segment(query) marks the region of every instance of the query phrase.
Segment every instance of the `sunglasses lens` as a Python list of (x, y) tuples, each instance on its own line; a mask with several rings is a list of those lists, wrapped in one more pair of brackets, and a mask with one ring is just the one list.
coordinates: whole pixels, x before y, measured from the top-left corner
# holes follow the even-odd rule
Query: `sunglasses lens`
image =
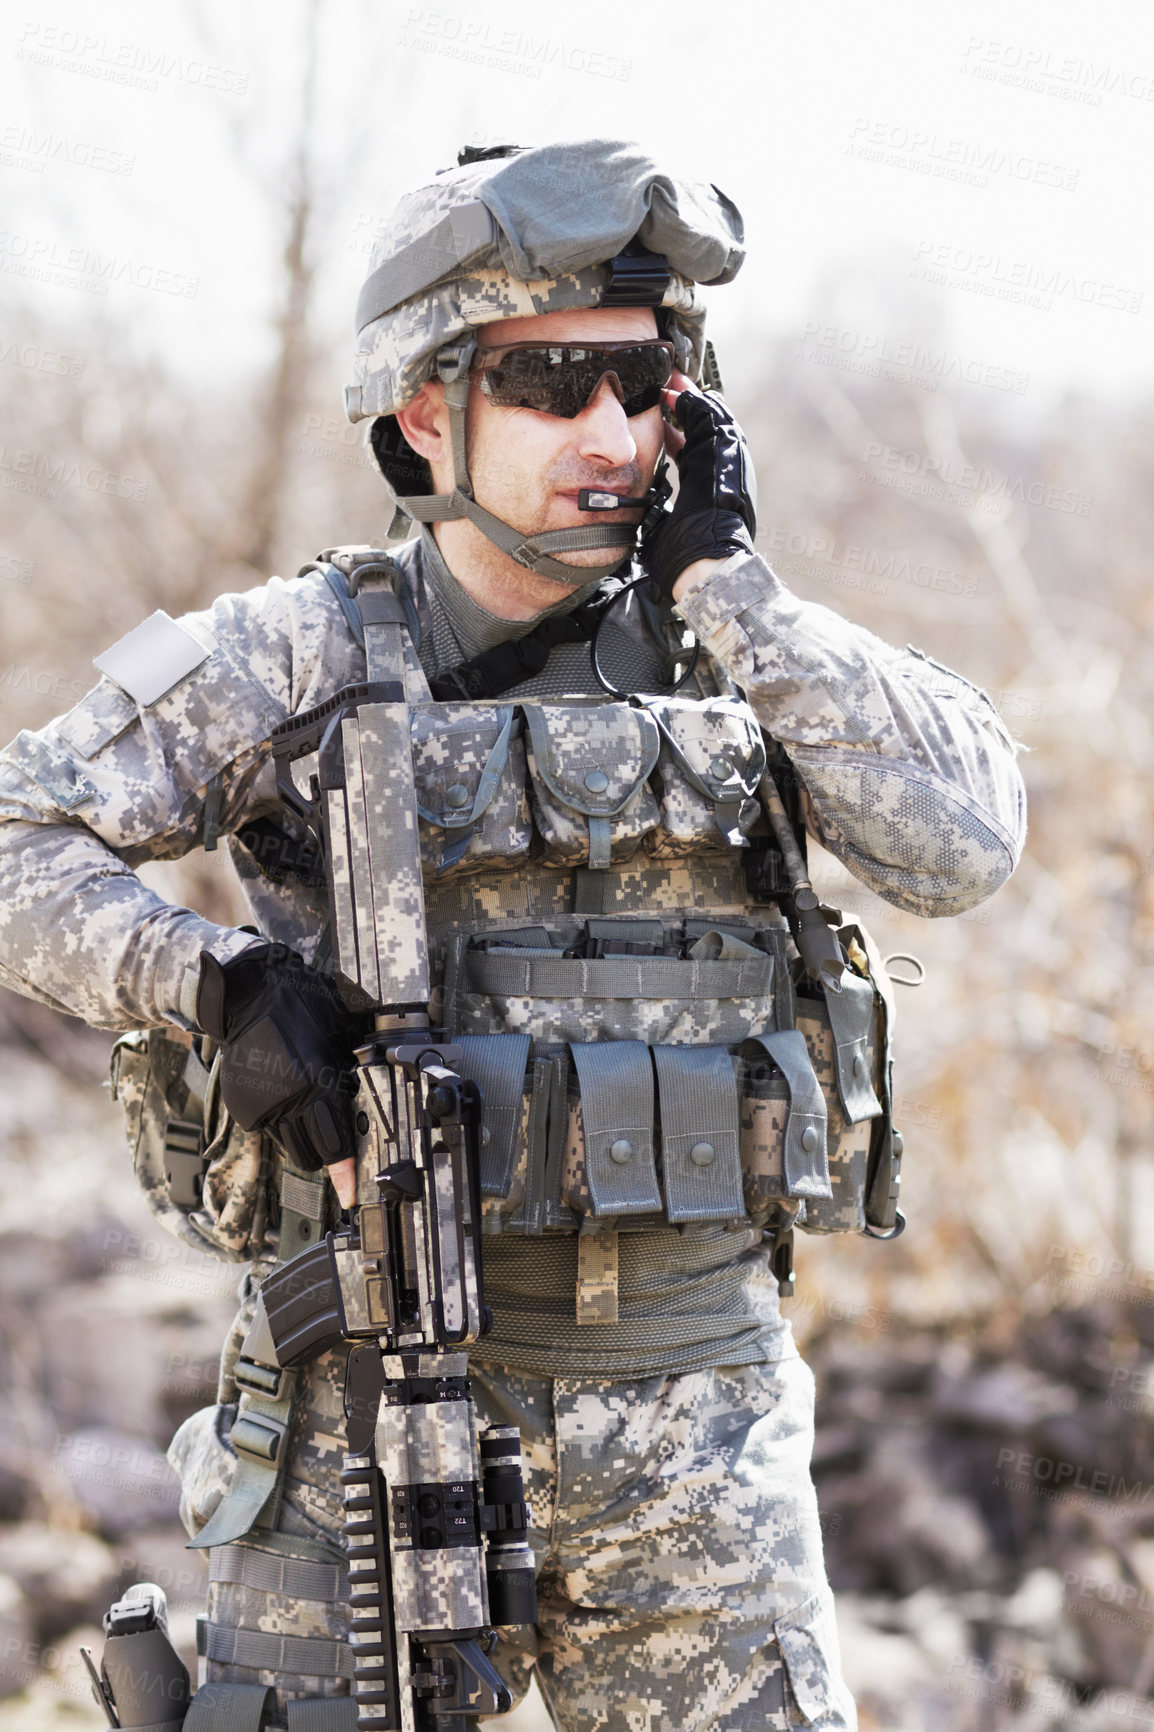
[(658, 343), (618, 349), (565, 346), (522, 347), (503, 352), (499, 361), (481, 373), (482, 389), (497, 406), (526, 408), (568, 419), (576, 418), (586, 406), (607, 373), (615, 375), (626, 415), (632, 417), (656, 406), (673, 370), (669, 347)]

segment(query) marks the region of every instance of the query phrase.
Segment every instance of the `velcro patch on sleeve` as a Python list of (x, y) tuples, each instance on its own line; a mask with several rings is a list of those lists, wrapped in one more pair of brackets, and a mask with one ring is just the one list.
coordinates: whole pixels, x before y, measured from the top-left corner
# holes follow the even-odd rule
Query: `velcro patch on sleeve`
[(158, 610), (94, 660), (94, 666), (126, 692), (142, 707), (155, 703), (183, 679), (200, 667), (212, 652), (183, 626), (173, 620), (162, 610)]

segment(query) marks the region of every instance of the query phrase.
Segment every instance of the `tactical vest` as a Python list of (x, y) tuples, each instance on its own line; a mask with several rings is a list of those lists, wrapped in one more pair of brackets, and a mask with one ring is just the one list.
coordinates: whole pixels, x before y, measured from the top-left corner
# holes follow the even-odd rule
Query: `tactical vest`
[(888, 1121), (891, 1002), (886, 971), (864, 931), (851, 921), (839, 934), (851, 962), (839, 994), (827, 994), (806, 978), (780, 908), (749, 896), (743, 859), (761, 812), (754, 794), (765, 758), (757, 718), (740, 699), (668, 700), (644, 710), (625, 704), (421, 705), (411, 715), (430, 949), (441, 985), (439, 1015), (485, 1095), (488, 1136), (481, 1160), (487, 1232), (644, 1231), (664, 1223), (800, 1224), (813, 1232), (864, 1229), (871, 1146)]
[[(481, 1086), (486, 1120), (482, 1155), (485, 1231), (589, 1235), (717, 1223), (890, 1236), (895, 1216), (900, 1142), (890, 1125), (893, 1002), (889, 977), (867, 931), (847, 918), (838, 931), (848, 963), (840, 992), (827, 991), (803, 970), (781, 902), (752, 895), (744, 867), (764, 825), (756, 791), (765, 762), (764, 737), (754, 713), (739, 696), (694, 700), (677, 696), (637, 705), (599, 700), (434, 702), (409, 682), (411, 741), (435, 1016), (462, 1050), (461, 1071)], [(164, 1223), (200, 1246), (234, 1258), (259, 1255), (268, 1221), (276, 1223), (280, 1157), (227, 1121), (196, 1057), (195, 1045), (171, 1030), (119, 1042), (113, 1076), (135, 1122), (138, 1172)], [(290, 1199), (306, 1203), (320, 1231), (324, 1194)], [(353, 624), (358, 604), (346, 591), (341, 604)], [(372, 590), (359, 599), (372, 626)]]

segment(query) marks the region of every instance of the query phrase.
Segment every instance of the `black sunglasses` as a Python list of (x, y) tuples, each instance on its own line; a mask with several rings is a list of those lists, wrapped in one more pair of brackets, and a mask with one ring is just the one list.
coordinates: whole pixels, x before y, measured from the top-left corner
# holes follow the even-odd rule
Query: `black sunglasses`
[(674, 369), (674, 351), (671, 343), (655, 340), (638, 342), (611, 342), (595, 345), (528, 343), (501, 348), (478, 350), (470, 372), (479, 376), (481, 389), (497, 406), (526, 408), (568, 419), (576, 418), (588, 404), (604, 379), (608, 378), (628, 418), (657, 407)]

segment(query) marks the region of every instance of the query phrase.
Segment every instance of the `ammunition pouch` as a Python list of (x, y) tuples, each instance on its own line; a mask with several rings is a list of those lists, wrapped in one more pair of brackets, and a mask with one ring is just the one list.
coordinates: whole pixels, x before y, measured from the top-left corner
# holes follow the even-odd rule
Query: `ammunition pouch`
[(461, 1073), (479, 1083), (486, 1106), (481, 1168), (485, 1231), (491, 1233), (642, 1231), (665, 1225), (799, 1226), (816, 1233), (864, 1231), (871, 1220), (870, 1184), (877, 1188), (875, 1149), (889, 1134), (889, 986), (880, 960), (856, 923), (839, 934), (853, 957), (840, 993), (824, 992), (805, 977), (784, 924), (762, 926), (658, 916), (549, 921), (532, 927), (494, 926), (479, 936), (458, 933), (446, 946), (445, 1019), (461, 1052)]
[(756, 719), (747, 705), (733, 698), (694, 702), (670, 698), (641, 709), (624, 703), (414, 704), (409, 716), (424, 879), (429, 884), (496, 868), (511, 870), (531, 853), (549, 866), (600, 869), (632, 859), (640, 849), (658, 861), (743, 847), (760, 816), (755, 791), (766, 757)]

